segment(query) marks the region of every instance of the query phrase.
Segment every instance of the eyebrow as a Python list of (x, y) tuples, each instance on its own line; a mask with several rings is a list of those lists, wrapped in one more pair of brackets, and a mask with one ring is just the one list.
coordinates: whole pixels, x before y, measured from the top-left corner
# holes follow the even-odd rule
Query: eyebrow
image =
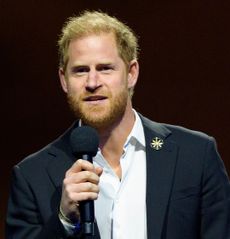
[[(71, 71), (75, 71), (82, 68), (84, 69), (85, 68), (90, 68), (90, 67), (89, 65), (81, 64), (77, 64), (73, 65), (70, 69)], [(104, 66), (113, 67), (115, 67), (115, 64), (110, 62), (103, 62), (105, 63), (100, 63), (96, 64), (96, 69)]]
[(70, 70), (70, 71), (74, 73), (75, 72), (82, 69), (87, 69), (88, 70), (91, 68), (89, 66), (85, 65), (75, 65), (71, 67)]
[(111, 67), (116, 65), (113, 63), (99, 63), (101, 64), (97, 64), (96, 67), (97, 69), (97, 67), (106, 66), (111, 66)]

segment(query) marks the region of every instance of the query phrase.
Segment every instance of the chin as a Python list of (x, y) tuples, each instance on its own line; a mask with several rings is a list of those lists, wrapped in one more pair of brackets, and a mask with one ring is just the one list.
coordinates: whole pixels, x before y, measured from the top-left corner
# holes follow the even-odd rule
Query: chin
[(111, 125), (115, 120), (110, 116), (112, 115), (107, 115), (91, 114), (82, 114), (80, 118), (82, 119), (83, 123), (88, 125), (94, 128), (99, 129), (107, 127)]

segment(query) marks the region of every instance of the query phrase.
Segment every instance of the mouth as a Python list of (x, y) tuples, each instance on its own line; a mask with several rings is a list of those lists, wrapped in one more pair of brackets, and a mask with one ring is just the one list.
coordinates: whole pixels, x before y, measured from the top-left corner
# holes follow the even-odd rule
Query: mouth
[(106, 100), (107, 98), (107, 97), (100, 95), (96, 95), (92, 96), (89, 96), (84, 98), (84, 101), (92, 103), (91, 102), (93, 103), (96, 102), (100, 102)]

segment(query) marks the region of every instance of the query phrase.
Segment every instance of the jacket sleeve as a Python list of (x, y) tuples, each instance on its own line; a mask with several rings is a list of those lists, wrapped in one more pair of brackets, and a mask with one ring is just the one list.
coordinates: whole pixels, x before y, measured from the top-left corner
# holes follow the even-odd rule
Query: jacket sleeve
[(216, 146), (214, 139), (211, 139), (207, 146), (206, 154), (204, 164), (203, 177), (202, 184), (201, 217), (201, 239), (230, 239), (230, 184), (228, 176), (222, 160), (221, 159), (217, 151)]
[[(42, 218), (39, 210), (38, 205), (29, 184), (27, 182), (21, 172), (20, 167), (15, 166), (13, 170), (10, 194), (8, 204), (8, 208), (6, 222), (6, 239), (60, 239), (71, 238), (66, 235), (64, 227), (60, 221), (58, 216), (58, 212), (53, 213), (45, 223)], [(79, 238), (77, 235), (75, 238)]]

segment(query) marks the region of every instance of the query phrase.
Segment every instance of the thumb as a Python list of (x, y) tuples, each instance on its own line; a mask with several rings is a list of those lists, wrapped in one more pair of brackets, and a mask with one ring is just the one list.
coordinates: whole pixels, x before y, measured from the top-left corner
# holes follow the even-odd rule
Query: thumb
[(103, 168), (99, 167), (98, 167), (94, 170), (96, 170), (96, 174), (100, 177), (103, 172)]

